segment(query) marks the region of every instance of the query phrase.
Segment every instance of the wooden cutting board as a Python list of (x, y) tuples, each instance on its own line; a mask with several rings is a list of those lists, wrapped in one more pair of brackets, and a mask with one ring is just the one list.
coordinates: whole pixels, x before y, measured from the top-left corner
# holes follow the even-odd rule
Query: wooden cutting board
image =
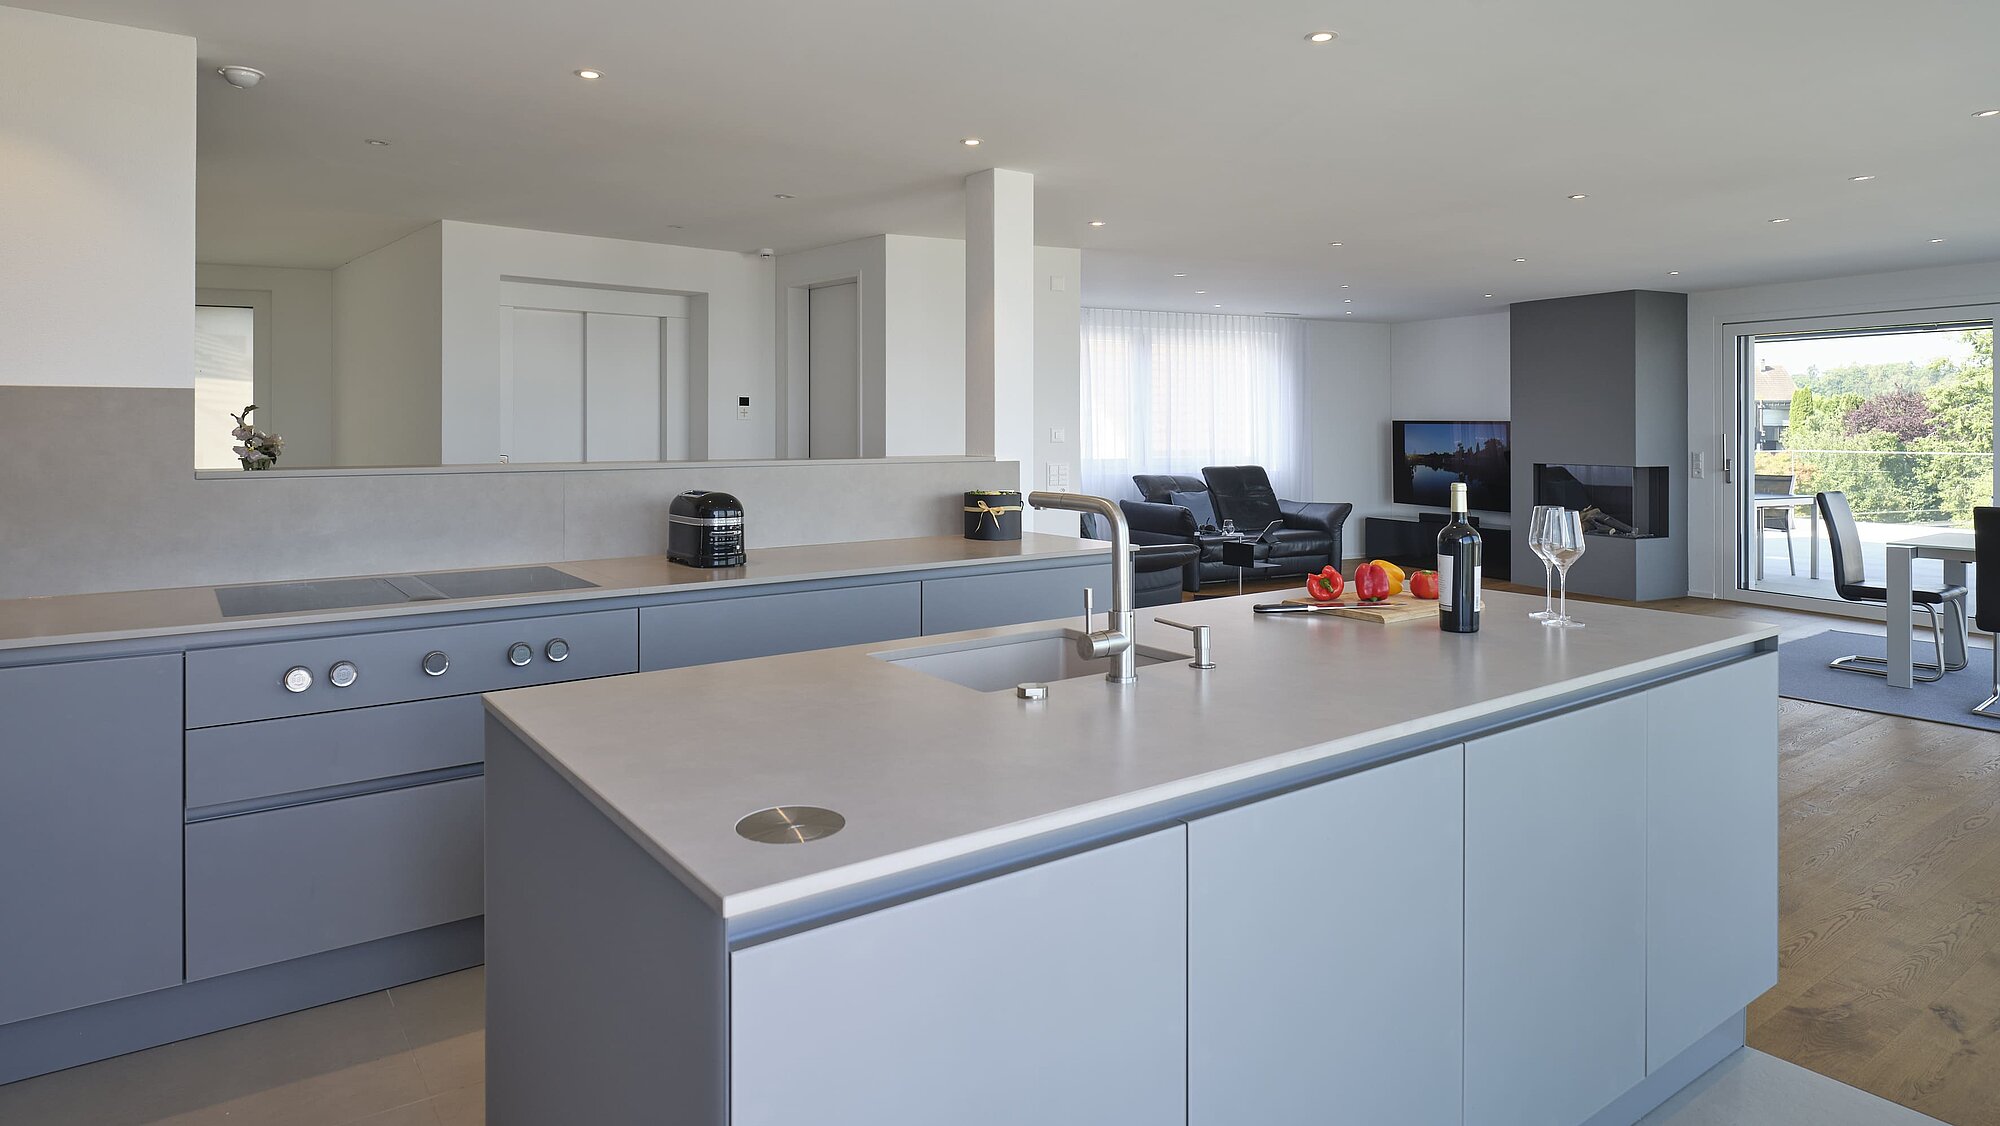
[(1424, 620), (1435, 621), (1438, 608), (1437, 600), (1417, 599), (1406, 591), (1381, 602), (1361, 603), (1350, 595), (1332, 603), (1321, 603), (1308, 598), (1289, 598), (1284, 601), (1289, 605), (1330, 606), (1335, 608), (1320, 611), (1323, 615), (1384, 624)]

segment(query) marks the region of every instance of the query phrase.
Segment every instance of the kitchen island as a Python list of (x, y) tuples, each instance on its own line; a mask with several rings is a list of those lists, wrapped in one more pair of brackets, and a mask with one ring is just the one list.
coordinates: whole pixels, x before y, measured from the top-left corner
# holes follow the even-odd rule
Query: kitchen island
[[(488, 1110), (496, 1126), (528, 1122), (841, 1123), (1632, 1122), (1742, 1042), (1742, 1008), (1776, 980), (1776, 630), (1743, 622), (1592, 605), (1587, 630), (1551, 631), (1525, 618), (1535, 599), (1489, 592), (1483, 633), (1253, 614), (1246, 598), (1141, 612), (1139, 681), (1116, 686), (1065, 661), (1057, 622), (508, 691), (488, 697)], [(738, 834), (739, 820), (781, 807), (815, 839), (781, 846)], [(1157, 619), (1211, 626), (1216, 668), (1190, 668), (1190, 635)], [(1019, 699), (1011, 681), (1046, 668), (1047, 698)]]

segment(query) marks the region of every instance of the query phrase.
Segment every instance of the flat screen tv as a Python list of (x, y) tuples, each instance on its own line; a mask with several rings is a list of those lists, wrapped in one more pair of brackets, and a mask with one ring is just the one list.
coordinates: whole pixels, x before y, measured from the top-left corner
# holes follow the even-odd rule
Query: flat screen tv
[(1500, 512), (1511, 510), (1509, 423), (1505, 421), (1394, 421), (1393, 426), (1392, 498), (1396, 503), (1439, 508), (1449, 507), (1449, 485), (1463, 480), (1468, 486), (1468, 505), (1473, 510)]

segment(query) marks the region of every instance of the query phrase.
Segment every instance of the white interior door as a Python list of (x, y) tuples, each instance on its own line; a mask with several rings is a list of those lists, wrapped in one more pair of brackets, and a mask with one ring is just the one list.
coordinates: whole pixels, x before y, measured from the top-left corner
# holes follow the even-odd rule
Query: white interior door
[(585, 315), (585, 454), (588, 461), (657, 461), (662, 459), (662, 318), (648, 316), (590, 313)]
[(809, 458), (856, 458), (861, 457), (859, 331), (859, 287), (854, 281), (815, 288), (809, 291), (809, 367), (810, 405)]
[(584, 458), (584, 404), (585, 350), (584, 313), (526, 308), (510, 309), (512, 369), (510, 379), (512, 402), (507, 454), (514, 463), (581, 462)]

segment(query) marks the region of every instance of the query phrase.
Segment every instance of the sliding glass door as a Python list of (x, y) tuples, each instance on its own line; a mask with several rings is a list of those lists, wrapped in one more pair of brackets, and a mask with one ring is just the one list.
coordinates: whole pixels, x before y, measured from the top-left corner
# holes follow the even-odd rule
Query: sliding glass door
[[(1983, 308), (1980, 316), (1893, 323), (1779, 323), (1737, 327), (1738, 429), (1728, 466), (1736, 500), (1738, 587), (1765, 600), (1836, 599), (1827, 530), (1819, 526), (1813, 495), (1841, 491), (1852, 508), (1864, 572), (1872, 583), (1884, 576), (1884, 545), (1940, 528), (1969, 527), (1972, 507), (1994, 502), (1993, 320)], [(1917, 582), (1939, 582), (1937, 561), (1918, 561)]]

